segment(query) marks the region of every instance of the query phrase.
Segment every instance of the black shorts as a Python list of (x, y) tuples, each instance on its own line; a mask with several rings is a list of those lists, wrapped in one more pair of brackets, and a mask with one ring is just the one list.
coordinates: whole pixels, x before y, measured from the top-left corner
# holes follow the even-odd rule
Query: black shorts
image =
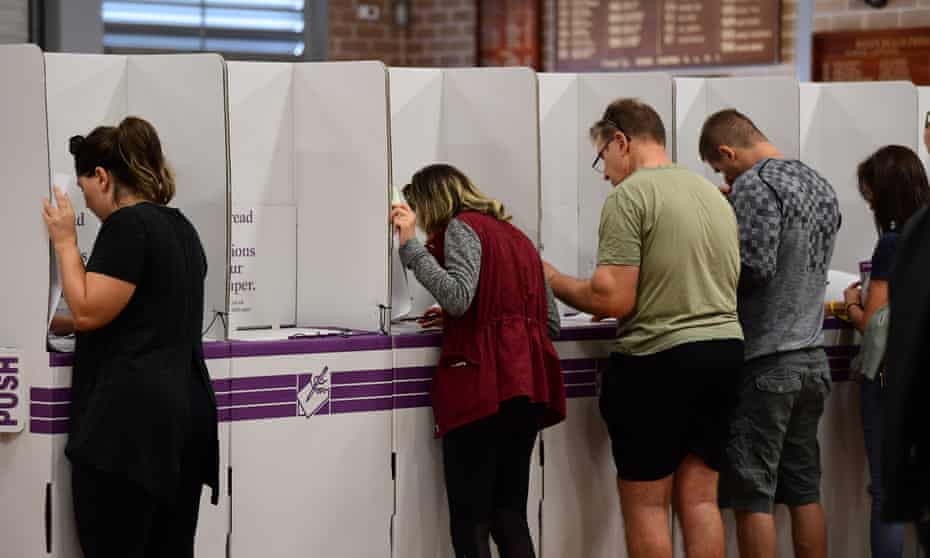
[(649, 481), (658, 480), (674, 473), (688, 454), (694, 454), (718, 472), (724, 464), (730, 416), (735, 405), (743, 356), (743, 341), (735, 339), (686, 343), (652, 355), (638, 356), (611, 354), (609, 365), (602, 377), (600, 411), (607, 425), (619, 479), (635, 481)]

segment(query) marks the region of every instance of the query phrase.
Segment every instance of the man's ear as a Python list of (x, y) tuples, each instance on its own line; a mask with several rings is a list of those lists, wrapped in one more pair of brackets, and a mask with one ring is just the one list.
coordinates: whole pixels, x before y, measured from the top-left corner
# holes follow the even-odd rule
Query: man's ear
[(718, 151), (721, 157), (721, 160), (732, 162), (736, 160), (737, 155), (734, 149), (727, 145), (721, 145), (718, 147)]

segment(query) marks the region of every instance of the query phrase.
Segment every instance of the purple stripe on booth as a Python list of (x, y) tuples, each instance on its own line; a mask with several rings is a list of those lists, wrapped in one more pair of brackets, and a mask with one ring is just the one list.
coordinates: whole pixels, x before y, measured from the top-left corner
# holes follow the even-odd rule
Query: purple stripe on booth
[(563, 371), (578, 371), (582, 370), (587, 371), (593, 371), (597, 370), (597, 361), (594, 359), (586, 359), (566, 359), (561, 361), (561, 366)]
[(592, 385), (575, 385), (571, 386), (566, 386), (566, 397), (570, 398), (593, 397), (597, 395), (596, 386)]
[(614, 339), (616, 335), (616, 328), (615, 324), (603, 324), (601, 325), (563, 328), (559, 336), (555, 341), (575, 341), (598, 340), (607, 340)]
[(261, 389), (292, 388), (296, 389), (297, 382), (297, 378), (295, 374), (289, 374), (285, 375), (275, 375), (234, 378), (230, 379), (230, 391), (244, 391)]
[(391, 338), (385, 335), (360, 332), (352, 332), (347, 336), (307, 337), (303, 338), (268, 341), (230, 341), (230, 356), (234, 358), (244, 357), (345, 352), (359, 351), (386, 350), (391, 348)]
[(70, 400), (70, 387), (52, 388), (32, 387), (30, 390), (30, 399), (34, 402), (43, 402), (52, 403), (69, 402)]
[(426, 380), (424, 381), (418, 381), (398, 382), (394, 383), (394, 394), (407, 394), (428, 393), (430, 390), (431, 380)]
[(56, 404), (30, 403), (30, 417), (35, 418), (70, 418), (70, 404)]
[(228, 422), (232, 420), (231, 415), (232, 409), (228, 408), (218, 408), (218, 422)]
[[(243, 392), (233, 392), (224, 397), (224, 406), (230, 406), (257, 405), (262, 404), (297, 402), (297, 389), (288, 389), (261, 391)], [(218, 406), (220, 404), (218, 399)]]
[(596, 373), (594, 372), (584, 371), (586, 372), (575, 372), (563, 374), (563, 380), (565, 385), (594, 384), (596, 383)]
[(403, 409), (427, 407), (431, 407), (431, 400), (429, 394), (421, 394), (419, 395), (410, 395), (398, 396), (394, 398), (394, 409)]
[(421, 348), (440, 347), (442, 342), (442, 334), (439, 332), (426, 332), (422, 333), (416, 333), (393, 336), (393, 347), (398, 349)]
[(414, 367), (400, 368), (396, 369), (394, 376), (394, 380), (413, 380), (430, 379), (433, 377), (435, 370), (435, 366), (424, 366), (422, 367)]
[(840, 345), (838, 346), (828, 346), (823, 348), (828, 357), (854, 357), (860, 350), (858, 345)]
[(231, 380), (227, 378), (222, 379), (215, 379), (211, 380), (214, 392), (217, 394), (225, 392), (232, 391), (232, 387)]
[(329, 396), (333, 399), (341, 399), (365, 397), (380, 397), (391, 396), (393, 393), (393, 384), (390, 382), (383, 383), (348, 385), (332, 385)]
[(69, 429), (69, 420), (53, 420), (33, 418), (30, 421), (30, 432), (40, 434), (67, 434)]
[(233, 421), (251, 420), (281, 418), (293, 417), (297, 416), (297, 406), (296, 401), (289, 404), (256, 406), (254, 407), (237, 407), (229, 409), (228, 420)]
[(393, 407), (393, 397), (384, 397), (380, 398), (343, 400), (335, 400), (330, 402), (332, 414), (391, 410)]
[(360, 371), (332, 372), (330, 377), (332, 386), (363, 383), (382, 382), (389, 382), (393, 380), (393, 371), (389, 369), (383, 369), (381, 370), (366, 370)]
[(824, 330), (849, 330), (853, 329), (853, 326), (847, 322), (834, 317), (829, 317), (824, 320), (823, 327)]
[(53, 352), (49, 354), (49, 363), (51, 367), (69, 367), (73, 365), (74, 355), (73, 353), (59, 353)]

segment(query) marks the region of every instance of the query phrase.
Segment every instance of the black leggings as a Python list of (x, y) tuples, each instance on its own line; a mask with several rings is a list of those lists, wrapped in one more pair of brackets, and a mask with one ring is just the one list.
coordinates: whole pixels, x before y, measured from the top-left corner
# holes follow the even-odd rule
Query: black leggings
[(542, 407), (530, 404), (526, 398), (518, 398), (502, 403), (500, 413), (459, 428), (445, 435), (442, 442), (445, 479), (449, 504), (452, 541), (457, 558), (490, 558), (489, 534), (493, 539), (502, 558), (535, 558), (527, 520), (527, 506), (530, 460), (542, 413)]
[(78, 538), (85, 558), (192, 558), (203, 479), (203, 466), (199, 460), (185, 459), (176, 492), (163, 500), (157, 500), (140, 486), (120, 475), (102, 472), (93, 468), (76, 464), (72, 466), (72, 492)]

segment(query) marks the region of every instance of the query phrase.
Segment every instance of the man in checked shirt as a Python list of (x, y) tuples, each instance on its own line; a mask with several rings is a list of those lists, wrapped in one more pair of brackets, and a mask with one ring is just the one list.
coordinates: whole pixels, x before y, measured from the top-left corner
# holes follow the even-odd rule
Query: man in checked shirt
[(741, 270), (738, 292), (738, 313), (745, 337), (745, 358), (737, 407), (732, 419), (727, 454), (729, 465), (720, 476), (721, 505), (735, 508), (741, 558), (775, 558), (776, 544), (773, 504), (781, 503), (790, 507), (795, 555), (801, 558), (826, 558), (826, 532), (824, 512), (820, 502), (821, 469), (817, 431), (831, 385), (830, 372), (823, 346), (823, 303), (828, 269), (841, 219), (836, 195), (830, 184), (815, 171), (799, 161), (787, 160), (747, 116), (729, 108), (710, 116), (703, 126), (699, 144), (700, 157), (725, 178), (723, 190), (735, 210), (739, 229)]

